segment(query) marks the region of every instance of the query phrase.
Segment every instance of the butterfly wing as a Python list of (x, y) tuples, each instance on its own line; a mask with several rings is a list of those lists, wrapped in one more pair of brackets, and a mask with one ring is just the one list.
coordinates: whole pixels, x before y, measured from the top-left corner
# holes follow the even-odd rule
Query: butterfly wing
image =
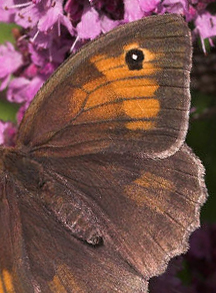
[(49, 155), (68, 157), (91, 153), (106, 152), (124, 153), (130, 151), (153, 157), (165, 157), (173, 153), (180, 147), (184, 140), (188, 125), (189, 95), (189, 73), (191, 66), (191, 41), (188, 27), (180, 16), (174, 15), (164, 15), (151, 17), (120, 27), (106, 35), (92, 42), (71, 58), (55, 73), (38, 94), (30, 106), (25, 115), (18, 134), (17, 145), (21, 148), (29, 149), (37, 155), (45, 156)]
[(25, 248), (25, 241), (22, 234), (22, 225), (20, 216), (20, 212), (18, 204), (16, 190), (13, 181), (0, 174), (0, 196), (0, 292), (15, 292), (19, 293), (23, 292), (34, 293), (31, 281), (32, 277), (31, 273), (29, 269), (28, 258)]
[[(41, 203), (34, 194), (30, 194), (15, 183), (9, 180), (4, 180), (5, 182), (1, 184), (0, 221), (0, 258), (1, 262), (0, 271), (0, 292), (9, 293), (29, 293), (33, 292), (50, 293), (64, 293), (69, 292), (82, 293), (99, 292), (103, 293), (108, 292), (146, 292), (147, 288), (147, 283), (143, 278), (114, 251), (108, 247), (102, 246), (95, 248), (75, 238), (55, 219)], [(19, 202), (16, 201), (19, 196)]]
[[(99, 233), (103, 239), (103, 246), (118, 252), (124, 260), (146, 279), (158, 274), (164, 270), (170, 258), (186, 251), (188, 247), (188, 237), (199, 225), (199, 210), (206, 198), (206, 191), (203, 179), (204, 170), (200, 162), (187, 146), (183, 146), (177, 153), (168, 158), (160, 160), (146, 159), (129, 155), (88, 155), (81, 158), (41, 158), (40, 161), (45, 167), (50, 176), (57, 180), (61, 178), (68, 190), (73, 190), (72, 195), (88, 203), (96, 218), (88, 221), (95, 233)], [(82, 220), (88, 217), (90, 211), (86, 211), (82, 216), (77, 216), (71, 221), (75, 223), (79, 222), (79, 228), (86, 227)], [(59, 219), (63, 222), (69, 222), (69, 217), (65, 220), (63, 208)], [(52, 212), (56, 212), (55, 203), (50, 201)], [(71, 207), (72, 213), (76, 210)], [(80, 192), (84, 197), (80, 197)], [(86, 230), (91, 229), (87, 226)]]
[[(169, 158), (158, 160), (149, 159), (127, 155), (87, 155), (80, 158), (38, 158), (38, 162), (45, 167), (43, 171), (45, 182), (40, 191), (30, 193), (8, 178), (1, 182), (1, 221), (0, 225), (1, 247), (0, 253), (1, 265), (0, 287), (4, 288), (4, 292), (42, 292), (46, 293), (57, 292), (105, 292), (147, 292), (147, 280), (152, 276), (161, 273), (165, 268), (170, 258), (185, 251), (190, 233), (199, 226), (199, 210), (206, 197), (206, 191), (203, 181), (203, 166), (186, 145)], [(85, 236), (92, 232), (99, 233), (102, 239), (101, 243), (91, 244)]]

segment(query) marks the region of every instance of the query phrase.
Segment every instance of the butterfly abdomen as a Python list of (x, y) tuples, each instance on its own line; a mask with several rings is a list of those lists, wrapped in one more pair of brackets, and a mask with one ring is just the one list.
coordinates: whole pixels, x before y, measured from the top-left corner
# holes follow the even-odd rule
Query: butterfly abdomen
[[(53, 218), (62, 225), (63, 225), (66, 230), (77, 239), (84, 241), (92, 245), (97, 245), (102, 243), (102, 235), (100, 231), (99, 219), (92, 209), (91, 206), (86, 203), (84, 199), (78, 197), (77, 190), (71, 186), (67, 186), (67, 182), (59, 181), (54, 180), (50, 173), (45, 175), (45, 182), (41, 188), (40, 193), (37, 195), (44, 208), (49, 212), (51, 217)], [(65, 184), (67, 187), (66, 189)]]

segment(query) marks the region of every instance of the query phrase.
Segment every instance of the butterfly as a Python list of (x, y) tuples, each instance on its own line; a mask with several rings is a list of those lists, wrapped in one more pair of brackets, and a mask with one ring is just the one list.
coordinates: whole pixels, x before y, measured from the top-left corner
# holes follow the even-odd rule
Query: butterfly
[(32, 293), (71, 292), (75, 293), (96, 292), (148, 292), (148, 279), (164, 271), (170, 258), (187, 251), (189, 235), (199, 226), (199, 211), (207, 196), (204, 180), (204, 169), (200, 161), (185, 143), (185, 137), (187, 132), (190, 102), (189, 84), (192, 44), (189, 30), (183, 19), (177, 15), (153, 16), (119, 27), (85, 46), (62, 65), (38, 93), (25, 114), (18, 131), (15, 147), (0, 147), (0, 292)]

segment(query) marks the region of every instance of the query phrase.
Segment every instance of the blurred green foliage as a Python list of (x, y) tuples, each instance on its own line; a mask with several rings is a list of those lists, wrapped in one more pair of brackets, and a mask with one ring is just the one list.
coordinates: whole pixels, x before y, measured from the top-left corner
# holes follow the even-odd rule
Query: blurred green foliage
[(216, 109), (216, 97), (209, 95), (200, 94), (199, 92), (192, 92), (192, 106), (196, 107), (198, 115), (191, 115), (189, 130), (187, 137), (187, 143), (201, 159), (206, 169), (206, 174), (205, 178), (206, 184), (208, 189), (209, 197), (206, 203), (202, 209), (202, 221), (216, 222), (216, 111), (210, 112), (205, 111), (212, 109)]
[(16, 120), (16, 114), (19, 108), (19, 105), (11, 103), (5, 100), (0, 98), (0, 119), (4, 121), (10, 121), (15, 122)]
[(5, 43), (3, 42), (8, 41), (13, 43), (15, 42), (14, 38), (12, 34), (12, 30), (13, 28), (17, 28), (18, 26), (14, 24), (8, 24), (0, 22), (0, 44)]

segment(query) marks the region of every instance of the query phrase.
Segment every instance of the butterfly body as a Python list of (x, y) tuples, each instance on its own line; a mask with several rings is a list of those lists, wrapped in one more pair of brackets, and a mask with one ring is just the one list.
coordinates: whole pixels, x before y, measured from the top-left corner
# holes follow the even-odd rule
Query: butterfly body
[(174, 15), (152, 17), (121, 27), (91, 43), (66, 62), (43, 87), (29, 107), (19, 128), (15, 148), (0, 148), (0, 293), (11, 292), (21, 293), (40, 292), (80, 293), (99, 292), (147, 292), (148, 279), (164, 270), (170, 258), (187, 250), (189, 234), (199, 226), (199, 210), (206, 197), (206, 191), (203, 179), (204, 170), (199, 160), (184, 142), (187, 130), (190, 103), (189, 88), (189, 76), (191, 64), (191, 42), (189, 30), (181, 17)]

